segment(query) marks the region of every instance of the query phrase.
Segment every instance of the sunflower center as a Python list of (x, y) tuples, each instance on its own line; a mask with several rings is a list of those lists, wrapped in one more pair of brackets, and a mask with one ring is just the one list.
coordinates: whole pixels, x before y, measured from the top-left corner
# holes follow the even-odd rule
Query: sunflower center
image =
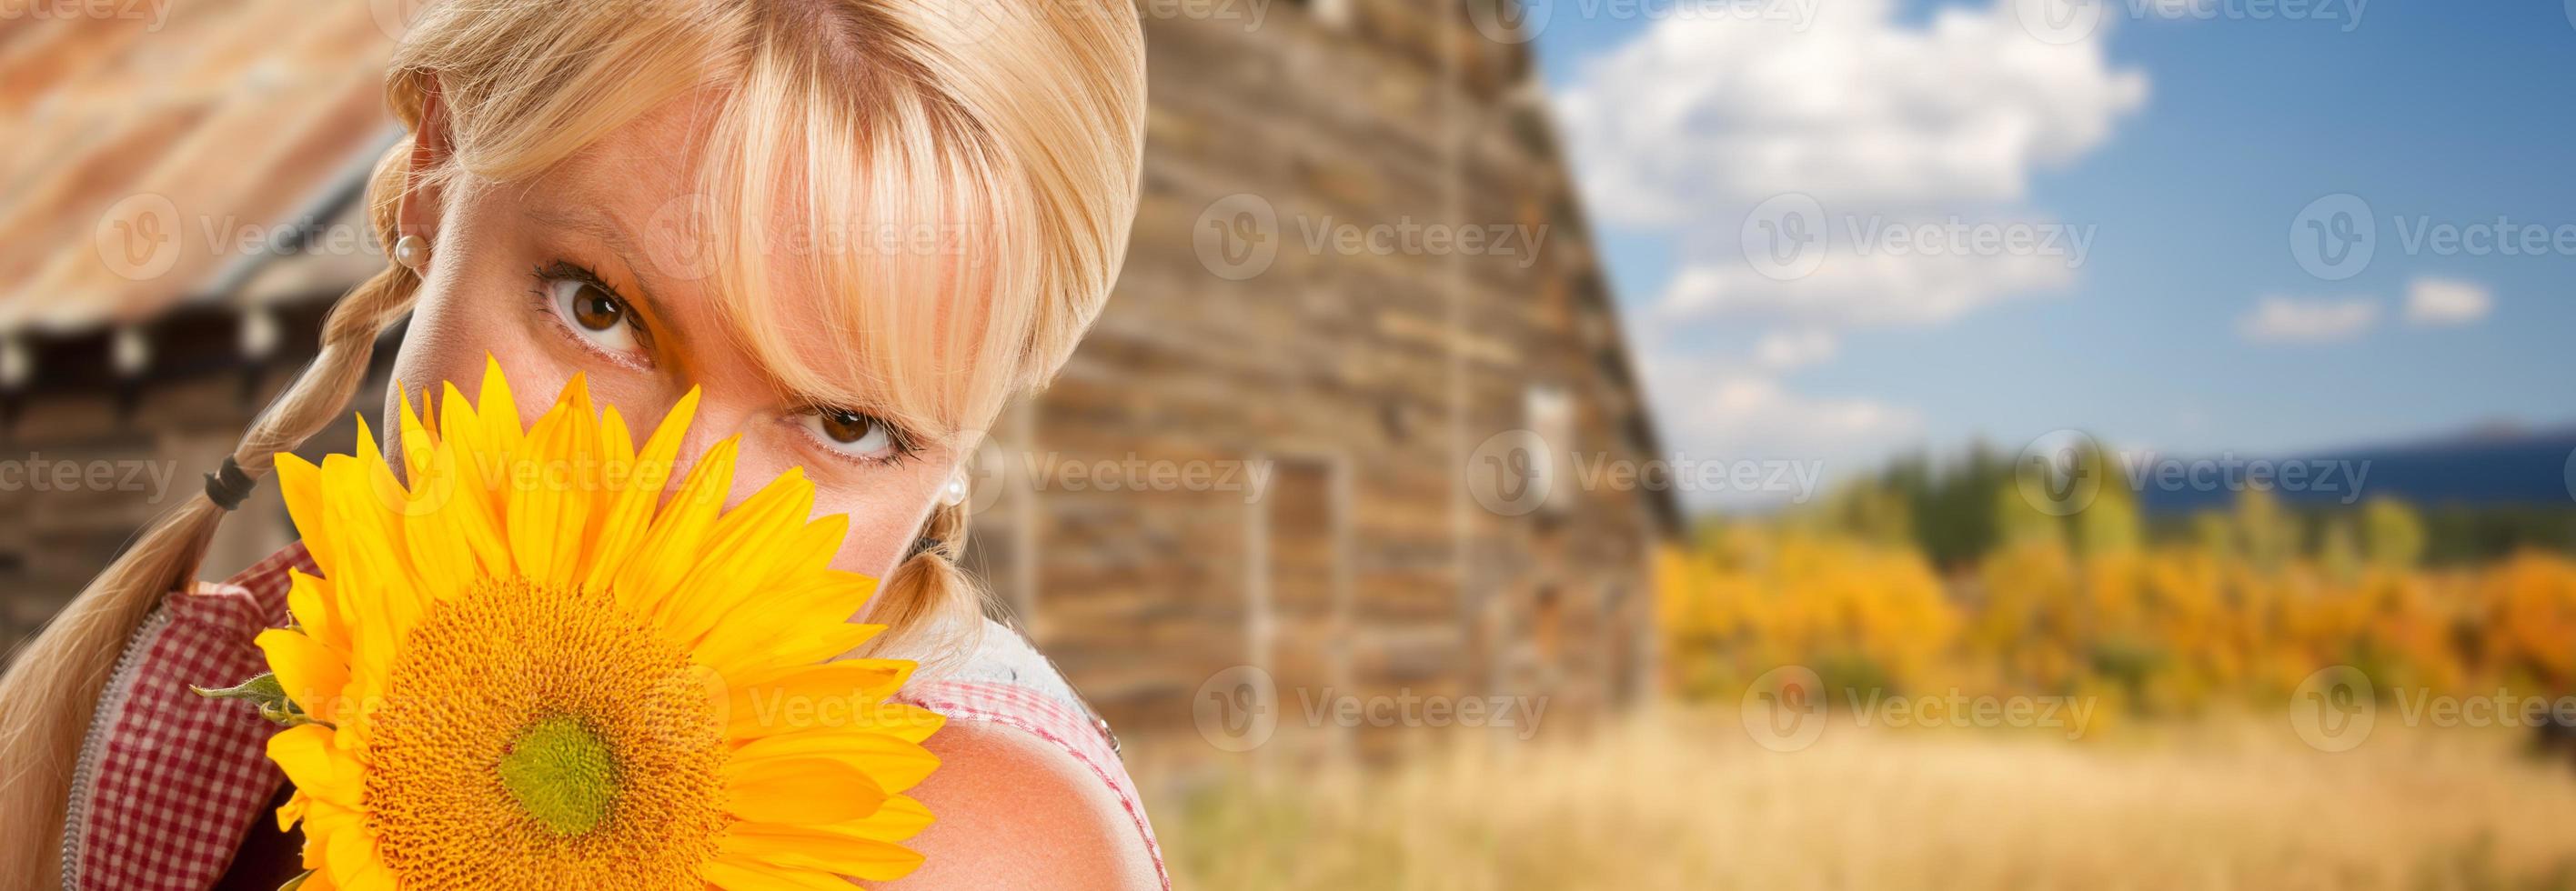
[(714, 857), (726, 823), (721, 800), (725, 748), (707, 680), (680, 650), (603, 593), (495, 579), (478, 582), (454, 599), (432, 605), (389, 668), (383, 705), (371, 715), (364, 805), (369, 828), (379, 835), (382, 860), (404, 888), (559, 891), (614, 886), (629, 891), (704, 890), (699, 865)]
[(613, 754), (609, 746), (574, 717), (559, 715), (540, 720), (520, 734), (499, 762), (498, 771), (502, 784), (524, 810), (539, 823), (556, 832), (569, 835), (587, 833), (603, 819), (619, 793)]

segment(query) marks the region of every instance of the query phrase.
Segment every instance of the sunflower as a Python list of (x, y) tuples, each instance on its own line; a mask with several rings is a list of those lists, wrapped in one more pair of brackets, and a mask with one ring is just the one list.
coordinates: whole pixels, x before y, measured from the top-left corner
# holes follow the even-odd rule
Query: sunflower
[(713, 446), (670, 491), (674, 456), (699, 398), (692, 390), (638, 449), (614, 408), (597, 413), (577, 376), (537, 422), (524, 430), (500, 369), (488, 360), (478, 403), (470, 406), (451, 383), (426, 420), (403, 398), (399, 480), (361, 421), (356, 455), (329, 455), (319, 466), (281, 454), (276, 472), (292, 517), (321, 574), (294, 574), (288, 602), (295, 625), (258, 636), (282, 700), (263, 710), (287, 725), (266, 748), (297, 789), (277, 814), (281, 828), (304, 825), (302, 889), (832, 889), (909, 874), (921, 858), (900, 844), (931, 822), (922, 804), (904, 795), (938, 764), (920, 743), (942, 724), (937, 714), (887, 701), (915, 666), (898, 660), (834, 660), (883, 628), (847, 622), (874, 591), (872, 579), (827, 567), (847, 528), (841, 515), (810, 521), (812, 485), (794, 470), (725, 511), (738, 442)]

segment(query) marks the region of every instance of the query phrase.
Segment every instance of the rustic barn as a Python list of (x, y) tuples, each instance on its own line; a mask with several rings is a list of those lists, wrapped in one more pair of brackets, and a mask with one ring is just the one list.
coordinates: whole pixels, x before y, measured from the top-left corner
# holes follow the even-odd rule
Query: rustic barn
[[(1658, 445), (1522, 42), (1496, 26), (1499, 1), (1243, 3), (1146, 3), (1152, 106), (1142, 208), (1118, 294), (1056, 387), (1008, 411), (978, 462), (970, 564), (994, 589), (994, 609), (1028, 630), (1121, 733), (1173, 752), (1242, 746), (1236, 727), (1208, 727), (1207, 697), (1245, 694), (1299, 739), (1377, 749), (1389, 718), (1334, 719), (1315, 708), (1339, 697), (1546, 697), (1548, 722), (1570, 722), (1641, 694), (1652, 659), (1650, 553), (1679, 523), (1667, 492), (1580, 486), (1567, 460), (1646, 460)], [(353, 215), (363, 168), (393, 136), (376, 96), (398, 4), (174, 0), (161, 21), (0, 21), (0, 227), (0, 514), (0, 642), (29, 634), (151, 515), (192, 491), (259, 405), (308, 354), (322, 308), (383, 259)], [(291, 535), (272, 488), (226, 529), (209, 572), (247, 564)], [(345, 449), (347, 425), (314, 445)]]

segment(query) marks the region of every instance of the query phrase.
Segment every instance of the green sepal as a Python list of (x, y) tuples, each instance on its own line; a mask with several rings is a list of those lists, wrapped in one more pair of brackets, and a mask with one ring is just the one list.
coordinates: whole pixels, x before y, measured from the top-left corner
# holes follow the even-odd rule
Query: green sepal
[(285, 727), (291, 727), (314, 722), (287, 694), (273, 672), (266, 672), (229, 688), (212, 689), (190, 685), (190, 689), (198, 695), (213, 699), (235, 699), (247, 701), (255, 705), (263, 718)]

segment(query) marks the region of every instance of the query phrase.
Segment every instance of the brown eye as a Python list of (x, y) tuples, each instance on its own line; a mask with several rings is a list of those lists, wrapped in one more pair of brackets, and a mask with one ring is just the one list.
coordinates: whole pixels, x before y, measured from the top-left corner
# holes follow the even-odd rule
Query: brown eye
[(893, 429), (875, 417), (844, 409), (816, 408), (807, 412), (803, 422), (824, 447), (856, 458), (877, 459), (892, 457), (903, 451)]
[(856, 443), (876, 429), (875, 419), (853, 412), (836, 409), (826, 409), (819, 412), (819, 428), (831, 440), (838, 443)]
[(572, 333), (597, 347), (617, 354), (638, 353), (647, 345), (633, 310), (623, 298), (594, 282), (583, 278), (549, 277), (543, 282), (543, 291), (552, 311)]
[(583, 285), (571, 299), (571, 310), (574, 320), (584, 328), (593, 331), (607, 331), (626, 321), (627, 311), (619, 300), (594, 286)]

